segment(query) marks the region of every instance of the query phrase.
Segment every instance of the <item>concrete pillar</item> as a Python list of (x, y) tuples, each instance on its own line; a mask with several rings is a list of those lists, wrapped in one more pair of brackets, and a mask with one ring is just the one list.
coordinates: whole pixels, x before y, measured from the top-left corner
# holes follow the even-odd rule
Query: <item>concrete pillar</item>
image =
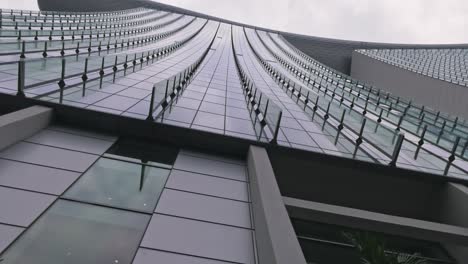
[[(468, 187), (459, 184), (453, 183), (447, 183), (440, 207), (439, 213), (444, 221), (461, 226), (468, 227)], [(444, 244), (445, 247), (450, 254), (460, 263), (468, 263), (468, 246), (463, 246), (452, 244)]]
[(49, 125), (53, 117), (53, 109), (41, 106), (33, 106), (28, 108), (0, 116), (0, 150), (1, 150), (19, 141), (31, 136)]
[(248, 158), (247, 162), (251, 186), (251, 194), (254, 222), (256, 234), (256, 243), (257, 247), (259, 264), (305, 264), (306, 262), (292, 225), (281, 195), (268, 155), (265, 149), (257, 146), (250, 146), (248, 153)]

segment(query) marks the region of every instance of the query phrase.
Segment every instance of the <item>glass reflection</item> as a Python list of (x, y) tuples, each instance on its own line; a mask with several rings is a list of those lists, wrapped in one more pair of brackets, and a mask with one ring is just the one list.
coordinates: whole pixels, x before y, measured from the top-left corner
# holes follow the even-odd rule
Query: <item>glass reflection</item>
[(35, 264), (39, 263), (56, 264), (111, 263), (130, 264), (150, 218), (149, 215), (68, 201), (58, 200), (41, 218), (18, 239), (0, 258), (2, 264)]
[(101, 158), (78, 181), (65, 193), (65, 197), (76, 200), (113, 206), (115, 207), (147, 212), (153, 212), (167, 178), (169, 174), (169, 170), (148, 166), (146, 160), (139, 164), (104, 158)]

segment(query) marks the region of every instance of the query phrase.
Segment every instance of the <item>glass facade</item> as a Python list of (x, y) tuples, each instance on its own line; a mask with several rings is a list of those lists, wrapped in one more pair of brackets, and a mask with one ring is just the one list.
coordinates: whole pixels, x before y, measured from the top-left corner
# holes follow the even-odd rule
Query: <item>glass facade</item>
[[(51, 13), (13, 14), (3, 11), (2, 20), (2, 40), (0, 47), (2, 92), (18, 94), (37, 99), (120, 115), (258, 141), (276, 143), (283, 146), (428, 172), (463, 178), (467, 172), (467, 138), (468, 128), (463, 121), (417, 105), (353, 79), (321, 64), (293, 47), (279, 35), (190, 16), (148, 9), (133, 9), (109, 14), (93, 13), (88, 14), (70, 13), (56, 15)], [(417, 54), (416, 58), (450, 58), (451, 52), (440, 50), (433, 55)], [(452, 63), (463, 67), (457, 60)], [(455, 54), (463, 54), (459, 49)]]
[[(110, 12), (33, 12), (17, 10), (0, 10), (0, 93), (35, 100), (41, 104), (57, 106), (94, 115), (93, 124), (110, 116), (117, 123), (103, 129), (115, 135), (106, 135), (54, 124), (0, 151), (0, 236), (0, 263), (121, 263), (148, 264), (157, 259), (165, 263), (227, 263), (250, 264), (259, 263), (258, 244), (264, 241), (255, 236), (267, 234), (254, 215), (259, 209), (252, 169), (269, 170), (268, 163), (253, 169), (244, 148), (241, 156), (228, 156), (239, 151), (245, 144), (298, 153), (312, 152), (321, 158), (339, 157), (334, 160), (380, 168), (404, 168), (445, 181), (466, 181), (468, 176), (468, 124), (463, 120), (414, 103), (350, 77), (322, 64), (293, 46), (277, 33), (194, 16), (147, 8)], [(357, 245), (344, 233), (367, 234), (366, 231), (312, 222), (293, 218), (292, 223), (308, 263), (361, 263)], [(363, 50), (359, 52), (417, 72), (463, 85), (467, 79), (464, 61), (465, 50), (442, 50)], [(442, 243), (408, 239), (376, 232), (371, 234), (388, 240), (386, 254), (414, 254), (425, 263), (456, 263), (444, 249)], [(463, 228), (458, 219), (424, 220), (451, 224), (455, 228)], [(455, 232), (446, 232), (448, 239), (460, 239)], [(172, 131), (181, 142), (159, 131)], [(424, 187), (435, 193), (440, 190), (427, 183)], [(217, 139), (209, 142), (198, 140), (207, 135)], [(411, 214), (404, 219), (419, 219)], [(445, 210), (445, 203), (436, 204)]]
[[(132, 138), (117, 137), (57, 125), (53, 125), (1, 152), (0, 166), (0, 263), (138, 263), (157, 260), (169, 263), (178, 263), (182, 261), (190, 263), (254, 263), (254, 229), (251, 220), (251, 203), (245, 161), (239, 159), (180, 149), (174, 145)], [(60, 164), (60, 168), (50, 168), (54, 165)], [(93, 154), (83, 152), (92, 150)]]
[(170, 170), (153, 167), (144, 162), (138, 164), (105, 158), (101, 158), (64, 194), (66, 198), (82, 201), (113, 206), (119, 208), (148, 212), (153, 212)]
[[(465, 177), (467, 173), (467, 138), (468, 128), (463, 121), (433, 110), (422, 107), (353, 79), (321, 64), (292, 46), (279, 35), (190, 16), (149, 9), (134, 9), (113, 13), (72, 13), (56, 14), (47, 12), (20, 14), (2, 11), (2, 40), (0, 47), (2, 91), (46, 101), (189, 128), (316, 152), (456, 177)], [(440, 50), (429, 55), (417, 53), (416, 58), (451, 58), (451, 52)], [(463, 67), (458, 59), (452, 63)], [(461, 56), (462, 50), (452, 53)]]
[(131, 263), (132, 257), (135, 253), (150, 217), (147, 215), (114, 209), (62, 200), (59, 200), (42, 216), (15, 242), (14, 246), (7, 250), (2, 256), (2, 262), (12, 264), (43, 263)]

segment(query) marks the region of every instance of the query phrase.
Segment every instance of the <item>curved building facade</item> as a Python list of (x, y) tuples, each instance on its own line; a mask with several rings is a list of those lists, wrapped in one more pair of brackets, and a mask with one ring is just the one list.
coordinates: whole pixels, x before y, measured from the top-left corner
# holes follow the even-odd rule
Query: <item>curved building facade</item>
[[(382, 48), (393, 49), (397, 49), (414, 48), (418, 49), (443, 48), (468, 48), (468, 44), (425, 45), (423, 44), (401, 44), (372, 42), (354, 41), (325, 38), (283, 32), (271, 31), (281, 34), (289, 42), (305, 53), (328, 66), (349, 75), (351, 72), (351, 62), (352, 52), (357, 49), (378, 49)], [(182, 13), (238, 25), (253, 27), (252, 26), (234, 22), (177, 7), (148, 0), (136, 0), (96, 1), (84, 0), (85, 2), (50, 0), (37, 0), (41, 10), (72, 11), (103, 11), (120, 10), (128, 8), (145, 6), (173, 12)]]
[[(300, 36), (252, 27), (149, 1), (39, 1), (40, 9), (50, 11), (0, 10), (0, 263), (120, 263), (131, 264), (170, 263), (302, 264), (311, 263), (390, 263), (404, 260), (422, 263), (465, 263), (468, 259), (468, 216), (465, 212), (468, 199), (468, 126), (462, 114), (455, 116), (420, 101), (426, 97), (415, 94), (403, 95), (412, 88), (393, 90), (395, 86), (379, 83), (378, 74), (392, 76), (392, 70), (374, 71), (365, 68), (377, 62), (411, 73), (462, 86), (467, 83), (463, 47), (455, 50), (450, 46), (412, 46), (354, 42)], [(348, 75), (350, 55), (366, 58), (351, 66), (352, 77)]]
[[(411, 71), (406, 71), (387, 63), (370, 58), (356, 55), (354, 70), (352, 68), (353, 51), (357, 50), (384, 49), (434, 50), (445, 49), (468, 49), (468, 44), (425, 45), (421, 44), (403, 44), (368, 42), (333, 39), (317, 37), (274, 31), (258, 28), (279, 34), (288, 42), (306, 54), (323, 64), (343, 73), (365, 81), (371, 85), (382, 88), (398, 96), (404, 97), (419, 104), (439, 110), (461, 118), (468, 118), (468, 105), (464, 102), (468, 101), (468, 90), (454, 82), (445, 83), (446, 80), (435, 79), (430, 76), (421, 76)], [(81, 11), (118, 10), (141, 6), (176, 12), (247, 27), (251, 26), (238, 23), (164, 4), (148, 0), (142, 0), (94, 1), (84, 0), (89, 2), (38, 0), (41, 10)], [(441, 98), (442, 93), (446, 98)]]

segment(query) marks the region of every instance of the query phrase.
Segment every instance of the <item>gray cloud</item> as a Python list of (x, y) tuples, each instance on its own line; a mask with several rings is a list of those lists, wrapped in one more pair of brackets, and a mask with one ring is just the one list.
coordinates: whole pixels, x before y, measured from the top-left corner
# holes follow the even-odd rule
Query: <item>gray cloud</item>
[[(307, 35), (365, 41), (418, 43), (468, 43), (468, 17), (468, 1), (464, 0), (322, 0), (160, 0), (159, 2), (165, 3), (252, 25)], [(37, 0), (1, 0), (1, 8), (29, 9), (38, 10)]]
[(468, 2), (463, 0), (355, 0), (230, 0), (160, 0), (162, 2), (245, 23), (263, 27), (302, 34), (326, 37), (366, 41), (418, 43), (468, 43), (468, 17)]

